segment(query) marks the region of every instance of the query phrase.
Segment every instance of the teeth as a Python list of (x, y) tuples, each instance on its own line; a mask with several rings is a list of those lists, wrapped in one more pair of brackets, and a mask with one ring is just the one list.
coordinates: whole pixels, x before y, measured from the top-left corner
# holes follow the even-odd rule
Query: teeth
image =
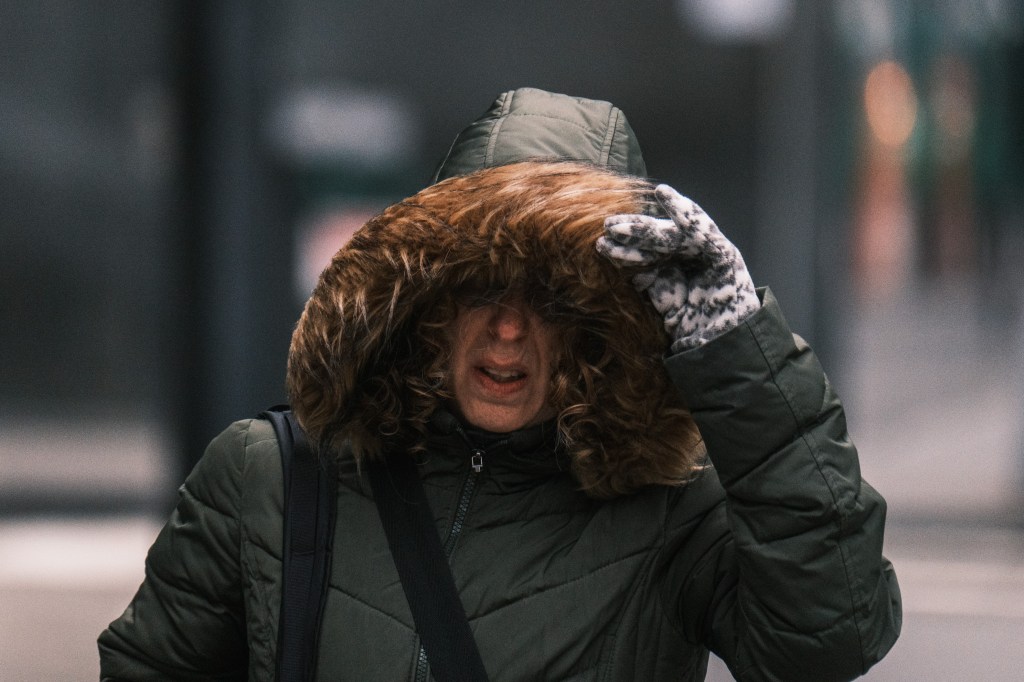
[(514, 370), (496, 370), (488, 368), (482, 368), (483, 371), (492, 379), (498, 382), (509, 382), (517, 380), (525, 376), (524, 373)]

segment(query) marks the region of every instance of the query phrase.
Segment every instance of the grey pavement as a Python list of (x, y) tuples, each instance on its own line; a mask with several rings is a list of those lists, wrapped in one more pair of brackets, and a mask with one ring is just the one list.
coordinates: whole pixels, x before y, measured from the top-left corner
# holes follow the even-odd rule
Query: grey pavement
[[(846, 364), (834, 378), (847, 407), (851, 431), (860, 450), (864, 474), (889, 500), (890, 522), (885, 551), (895, 564), (904, 597), (904, 633), (891, 654), (862, 679), (878, 682), (925, 680), (1021, 680), (1024, 669), (1024, 533), (1020, 522), (1021, 482), (1022, 334), (1008, 321), (981, 319), (972, 286), (905, 294), (899, 299), (862, 304), (851, 324)], [(160, 526), (159, 519), (135, 514), (88, 518), (0, 516), (0, 682), (98, 679), (94, 640), (102, 628), (120, 613), (141, 579), (144, 553)], [(169, 485), (159, 430), (145, 424), (92, 424), (89, 442), (69, 443), (67, 425), (0, 423), (0, 495), (133, 495), (155, 498)], [(720, 662), (713, 659), (708, 680), (726, 682), (732, 679)]]

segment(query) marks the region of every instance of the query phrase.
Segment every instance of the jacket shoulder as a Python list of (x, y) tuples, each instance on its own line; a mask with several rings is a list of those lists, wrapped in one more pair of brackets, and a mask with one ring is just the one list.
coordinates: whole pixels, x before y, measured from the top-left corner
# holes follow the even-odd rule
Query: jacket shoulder
[[(276, 463), (280, 488), (280, 466), (276, 440), (270, 425), (259, 420), (246, 420), (234, 423), (214, 438), (180, 489), (179, 502), (148, 553), (145, 579), (126, 611), (100, 635), (99, 643), (102, 679), (157, 680), (244, 679), (247, 667), (246, 616), (243, 545), (247, 545), (253, 507), (258, 509), (267, 495), (259, 489), (271, 490), (275, 484), (265, 482)], [(263, 480), (259, 486), (253, 485), (256, 478)]]
[(277, 441), (272, 427), (268, 421), (260, 419), (247, 419), (234, 422), (211, 441), (201, 458), (185, 481), (182, 492), (186, 492), (222, 512), (233, 516), (239, 511), (225, 508), (226, 501), (231, 500), (241, 503), (242, 491), (252, 489), (242, 485), (254, 476), (274, 469), (275, 464), (280, 479), (280, 456)]

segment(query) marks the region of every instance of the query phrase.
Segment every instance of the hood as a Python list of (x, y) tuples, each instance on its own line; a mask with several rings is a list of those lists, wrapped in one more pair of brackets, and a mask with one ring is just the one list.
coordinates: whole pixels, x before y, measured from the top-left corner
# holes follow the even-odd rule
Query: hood
[(569, 96), (531, 88), (521, 88), (500, 94), (487, 112), (458, 135), (435, 172), (433, 182), (483, 169), (531, 159), (574, 160), (640, 177), (646, 176), (646, 169), (639, 144), (633, 131), (621, 110), (608, 102)]
[(446, 387), (445, 336), (463, 295), (514, 290), (522, 292), (559, 327), (560, 359), (552, 380), (552, 404), (557, 409), (559, 437), (582, 488), (596, 497), (613, 497), (652, 483), (677, 483), (689, 477), (701, 453), (697, 431), (661, 363), (669, 341), (654, 307), (630, 284), (631, 273), (600, 256), (594, 248), (607, 215), (648, 210), (653, 198), (653, 186), (647, 181), (572, 162), (522, 162), (447, 179), (385, 210), (359, 230), (323, 272), (294, 333), (288, 362), (288, 389), (293, 410), (312, 441), (331, 452), (353, 451), (357, 458), (399, 454), (423, 442), (429, 417), (451, 397)]
[(631, 284), (632, 273), (600, 256), (594, 249), (607, 215), (654, 211), (653, 185), (641, 177), (645, 172), (636, 139), (620, 111), (610, 104), (523, 88), (501, 95), (486, 114), (460, 134), (439, 167), (437, 183), (385, 210), (362, 227), (325, 268), (295, 330), (289, 354), (287, 381), (292, 410), (312, 441), (326, 454), (350, 453), (356, 458), (396, 456), (423, 449), (431, 417), (452, 399), (447, 386), (448, 327), (465, 295), (498, 295), (510, 289), (524, 295), (557, 326), (561, 345), (548, 399), (557, 411), (558, 440), (582, 489), (596, 498), (614, 497), (651, 484), (675, 484), (690, 478), (704, 455), (698, 431), (661, 362), (669, 341), (654, 307)]

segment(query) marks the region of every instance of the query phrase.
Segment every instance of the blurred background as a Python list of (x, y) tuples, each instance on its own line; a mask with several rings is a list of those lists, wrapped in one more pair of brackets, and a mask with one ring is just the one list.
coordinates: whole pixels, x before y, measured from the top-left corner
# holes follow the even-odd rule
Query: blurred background
[[(454, 136), (504, 90), (528, 86), (611, 101), (623, 109), (644, 146), (649, 172), (696, 199), (743, 251), (756, 283), (773, 287), (793, 328), (815, 346), (846, 405), (865, 476), (891, 503), (886, 551), (895, 563), (905, 595), (905, 632), (891, 654), (865, 680), (1012, 680), (1024, 667), (1024, 322), (1021, 316), (1024, 238), (1024, 5), (1018, 0), (595, 0), (413, 3), (384, 0), (273, 2), (266, 0), (112, 0), (101, 3), (36, 0), (0, 4), (0, 585), (0, 680), (96, 680), (95, 636), (124, 608), (142, 577), (143, 556), (175, 499), (177, 487), (211, 438), (231, 421), (283, 400), (283, 374), (289, 334), (320, 270), (346, 237), (373, 213), (423, 187)], [(715, 660), (708, 679), (732, 679)]]

